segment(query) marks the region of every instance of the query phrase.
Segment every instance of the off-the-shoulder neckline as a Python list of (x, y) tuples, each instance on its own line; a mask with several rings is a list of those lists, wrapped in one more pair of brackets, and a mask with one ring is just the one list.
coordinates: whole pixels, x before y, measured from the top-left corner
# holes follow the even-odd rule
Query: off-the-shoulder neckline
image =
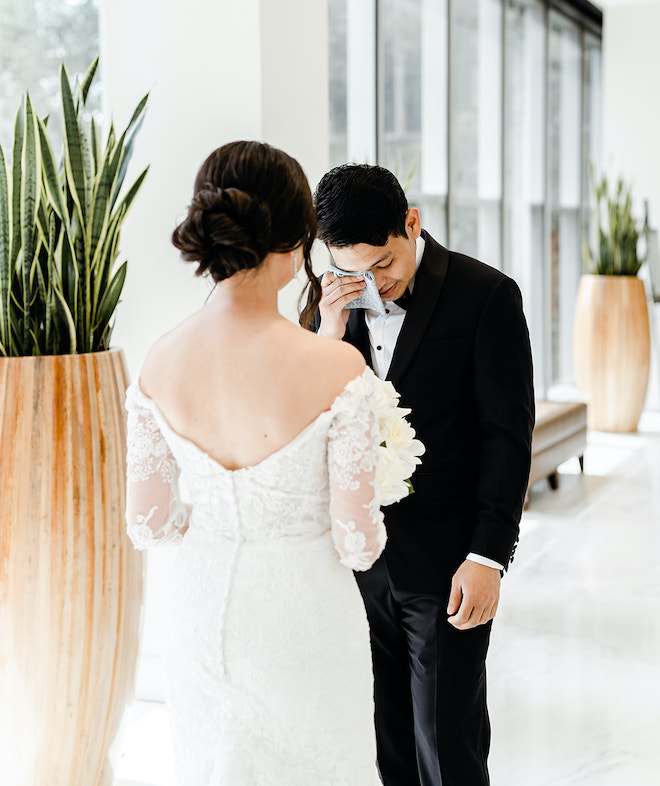
[(370, 367), (366, 366), (364, 370), (357, 376), (348, 381), (344, 387), (337, 395), (329, 408), (321, 411), (300, 431), (289, 441), (257, 462), (241, 467), (230, 469), (192, 440), (182, 435), (173, 428), (154, 400), (145, 394), (140, 387), (139, 377), (130, 385), (127, 391), (127, 396), (131, 393), (148, 405), (154, 414), (160, 425), (178, 440), (191, 446), (205, 457), (213, 464), (226, 473), (236, 473), (259, 468), (272, 459), (289, 449), (299, 441), (317, 424), (323, 420), (325, 416), (333, 414), (339, 404), (360, 381), (376, 375)]

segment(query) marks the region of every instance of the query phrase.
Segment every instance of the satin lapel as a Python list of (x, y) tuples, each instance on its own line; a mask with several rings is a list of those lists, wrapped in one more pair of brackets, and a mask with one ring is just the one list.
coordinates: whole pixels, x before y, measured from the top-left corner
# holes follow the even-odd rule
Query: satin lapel
[(409, 302), (407, 312), (394, 351), (387, 377), (396, 387), (416, 350), (432, 316), (446, 277), (448, 266), (448, 251), (427, 234), (423, 233), (426, 243), (422, 260), (415, 278), (414, 288)]
[(362, 353), (368, 365), (373, 368), (368, 332), (363, 309), (351, 309), (350, 312), (347, 325), (347, 334), (345, 338)]

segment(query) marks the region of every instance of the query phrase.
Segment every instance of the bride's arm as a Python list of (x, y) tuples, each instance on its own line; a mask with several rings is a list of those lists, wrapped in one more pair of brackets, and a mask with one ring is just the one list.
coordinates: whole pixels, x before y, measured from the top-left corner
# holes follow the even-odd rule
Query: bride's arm
[(379, 448), (380, 440), (375, 405), (372, 395), (364, 391), (357, 391), (342, 401), (330, 429), (328, 450), (332, 528), (333, 537), (342, 564), (354, 570), (363, 571), (369, 569), (382, 553), (386, 542), (386, 534), (377, 489), (377, 474), (379, 463)]
[(127, 532), (136, 548), (141, 549), (163, 544), (175, 544), (180, 542), (187, 528), (190, 509), (181, 500), (179, 489), (180, 469), (156, 421), (153, 411), (143, 399), (137, 386), (131, 386), (127, 392), (126, 408), (128, 412), (127, 435), (127, 508), (126, 512)]

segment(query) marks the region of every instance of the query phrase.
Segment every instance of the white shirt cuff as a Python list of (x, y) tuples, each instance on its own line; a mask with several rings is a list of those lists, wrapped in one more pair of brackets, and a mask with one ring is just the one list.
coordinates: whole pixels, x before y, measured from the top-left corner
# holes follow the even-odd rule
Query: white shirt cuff
[(474, 553), (469, 553), (466, 559), (482, 565), (500, 570), (504, 570), (504, 566), (497, 562), (493, 560)]

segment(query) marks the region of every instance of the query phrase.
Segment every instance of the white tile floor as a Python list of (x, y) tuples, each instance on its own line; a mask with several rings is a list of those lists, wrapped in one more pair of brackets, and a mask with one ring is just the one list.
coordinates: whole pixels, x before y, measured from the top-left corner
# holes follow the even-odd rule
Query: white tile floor
[[(490, 763), (493, 786), (660, 786), (656, 747), (660, 738), (660, 413), (645, 413), (638, 433), (630, 435), (590, 433), (583, 476), (575, 460), (563, 465), (559, 491), (551, 492), (540, 483), (533, 491), (530, 507), (523, 517), (521, 541), (513, 567), (504, 581), (502, 603), (494, 629), (489, 660), (489, 687), (493, 740)], [(166, 712), (161, 704), (136, 703), (133, 708), (122, 743), (115, 786), (172, 786), (172, 760)]]

